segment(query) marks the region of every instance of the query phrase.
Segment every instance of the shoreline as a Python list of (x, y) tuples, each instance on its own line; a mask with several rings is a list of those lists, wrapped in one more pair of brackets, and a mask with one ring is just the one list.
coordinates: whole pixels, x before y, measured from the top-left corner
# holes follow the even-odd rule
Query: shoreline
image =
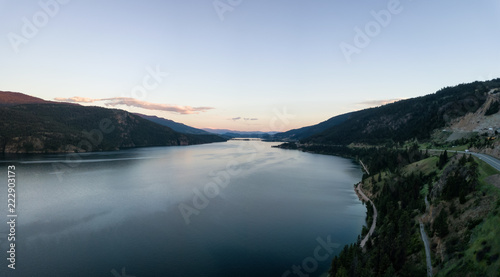
[(378, 213), (376, 208), (372, 200), (367, 197), (362, 190), (362, 182), (361, 182), (356, 185), (355, 186), (355, 191), (358, 196), (363, 203), (365, 203), (370, 202), (373, 208), (374, 213), (373, 217), (373, 221), (368, 233), (363, 239), (360, 244), (360, 247), (363, 248), (375, 230)]
[[(362, 181), (355, 185), (354, 186), (354, 190), (359, 199), (362, 203), (370, 202), (372, 205), (374, 209), (374, 219), (371, 227), (368, 234), (363, 239), (360, 245), (361, 248), (364, 248), (364, 246), (369, 238), (373, 233), (375, 229), (377, 216), (377, 211), (372, 201), (362, 192), (361, 187)], [(320, 275), (320, 277), (330, 277), (329, 272), (330, 271), (327, 271)]]

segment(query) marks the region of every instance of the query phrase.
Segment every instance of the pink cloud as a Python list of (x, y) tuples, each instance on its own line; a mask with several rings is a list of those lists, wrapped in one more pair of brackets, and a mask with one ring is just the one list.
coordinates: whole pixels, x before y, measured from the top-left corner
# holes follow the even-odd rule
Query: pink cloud
[(80, 103), (92, 103), (96, 101), (96, 99), (87, 98), (83, 97), (79, 97), (75, 96), (76, 97), (66, 98), (54, 98), (54, 100), (59, 101), (65, 102)]
[(113, 107), (120, 106), (120, 105), (125, 106), (136, 107), (150, 110), (165, 111), (172, 112), (180, 114), (197, 114), (201, 112), (205, 112), (209, 110), (214, 109), (213, 107), (199, 107), (183, 106), (167, 104), (161, 104), (148, 102), (139, 100), (134, 98), (122, 97), (110, 98), (94, 99), (82, 97), (73, 97), (69, 98), (55, 98), (55, 100), (59, 101), (75, 103), (85, 103), (104, 102), (104, 105)]
[(374, 106), (380, 106), (396, 102), (404, 99), (401, 98), (397, 98), (395, 99), (391, 99), (373, 100), (369, 100), (356, 103), (359, 104), (373, 107)]

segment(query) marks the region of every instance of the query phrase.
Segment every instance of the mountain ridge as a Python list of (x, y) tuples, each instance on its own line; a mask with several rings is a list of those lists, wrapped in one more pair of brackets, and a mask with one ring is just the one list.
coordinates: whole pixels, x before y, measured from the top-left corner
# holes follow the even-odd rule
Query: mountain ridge
[[(492, 90), (500, 89), (500, 78), (488, 81), (468, 83), (441, 89), (434, 93), (423, 96), (407, 99), (377, 107), (353, 112), (344, 120), (319, 132), (313, 130), (323, 123), (298, 129), (303, 131), (299, 140), (303, 143), (309, 143), (339, 145), (348, 145), (352, 143), (379, 144), (397, 142), (403, 142), (410, 139), (429, 140), (434, 130), (438, 130), (452, 124), (456, 119), (475, 112), (483, 106)], [(273, 136), (277, 138), (286, 138), (286, 132)]]
[[(32, 96), (18, 92), (6, 91), (0, 91), (0, 106), (10, 106), (24, 104), (56, 104), (61, 103), (62, 105), (62, 102), (58, 102), (45, 100), (44, 99)], [(63, 103), (66, 104), (71, 104), (73, 103)], [(79, 104), (72, 104), (74, 105), (78, 105)]]
[[(12, 99), (9, 101), (5, 101), (6, 105), (0, 105), (0, 153), (49, 153), (107, 151), (138, 147), (188, 145), (215, 142), (221, 142), (227, 140), (219, 136), (210, 134), (204, 135), (182, 134), (175, 131), (168, 127), (160, 125), (123, 110), (98, 107), (93, 107), (57, 102), (46, 101), (42, 99), (19, 93), (15, 94), (0, 92), (0, 102), (4, 99)], [(107, 134), (104, 130), (110, 130)]]
[(317, 124), (300, 128), (294, 129), (288, 131), (275, 134), (272, 138), (279, 140), (299, 140), (304, 139), (314, 134), (319, 133), (339, 124), (340, 124), (349, 119), (353, 112), (349, 112), (344, 114), (338, 115)]
[(138, 113), (132, 113), (139, 116), (143, 118), (156, 123), (160, 125), (168, 127), (180, 133), (191, 134), (199, 134), (208, 135), (212, 133), (210, 133), (204, 130), (192, 127), (182, 123), (176, 122), (172, 120), (156, 116), (147, 115)]
[(238, 131), (226, 129), (219, 129), (203, 128), (203, 130), (207, 131), (207, 132), (220, 135), (229, 138), (254, 138), (271, 139), (273, 135), (277, 133), (278, 132), (274, 132), (252, 131)]

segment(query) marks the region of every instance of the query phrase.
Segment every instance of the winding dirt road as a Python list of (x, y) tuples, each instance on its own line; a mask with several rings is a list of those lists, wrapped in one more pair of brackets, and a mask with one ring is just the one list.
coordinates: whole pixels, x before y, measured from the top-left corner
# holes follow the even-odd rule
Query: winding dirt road
[(372, 201), (366, 196), (362, 190), (362, 183), (359, 183), (356, 188), (358, 195), (360, 195), (365, 202), (370, 202), (373, 208), (374, 212), (373, 218), (373, 222), (368, 233), (365, 237), (361, 242), (360, 246), (363, 248), (368, 240), (375, 230), (378, 213), (376, 208)]
[(422, 222), (423, 221), (419, 221), (420, 227), (421, 237), (423, 242), (424, 242), (426, 258), (427, 268), (427, 275), (428, 277), (432, 277), (432, 266), (429, 242), (427, 236), (427, 235), (425, 232), (424, 226)]

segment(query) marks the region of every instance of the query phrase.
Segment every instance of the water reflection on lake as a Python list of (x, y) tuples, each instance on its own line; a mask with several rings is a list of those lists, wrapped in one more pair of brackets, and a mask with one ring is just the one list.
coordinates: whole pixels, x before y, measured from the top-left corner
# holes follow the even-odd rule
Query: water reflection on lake
[[(7, 164), (16, 164), (17, 182), (17, 198), (16, 271), (7, 270), (6, 258), (2, 259), (0, 273), (4, 276), (122, 276), (126, 275), (138, 277), (161, 276), (280, 276), (296, 264), (312, 277), (327, 271), (334, 255), (323, 249), (320, 253), (329, 257), (315, 267), (309, 258), (309, 274), (301, 263), (308, 257), (314, 258), (314, 251), (320, 244), (318, 240), (329, 240), (342, 246), (356, 240), (364, 223), (365, 209), (354, 193), (352, 185), (360, 180), (362, 174), (358, 165), (347, 159), (272, 148), (276, 143), (253, 141), (228, 141), (230, 142), (184, 147), (159, 147), (77, 155), (43, 155), (18, 157), (16, 161), (0, 161), (1, 171), (0, 180), (6, 180)], [(2, 251), (7, 258), (5, 241), (8, 224), (1, 224)], [(229, 175), (229, 180), (216, 179)], [(1, 195), (7, 194), (5, 185)]]

